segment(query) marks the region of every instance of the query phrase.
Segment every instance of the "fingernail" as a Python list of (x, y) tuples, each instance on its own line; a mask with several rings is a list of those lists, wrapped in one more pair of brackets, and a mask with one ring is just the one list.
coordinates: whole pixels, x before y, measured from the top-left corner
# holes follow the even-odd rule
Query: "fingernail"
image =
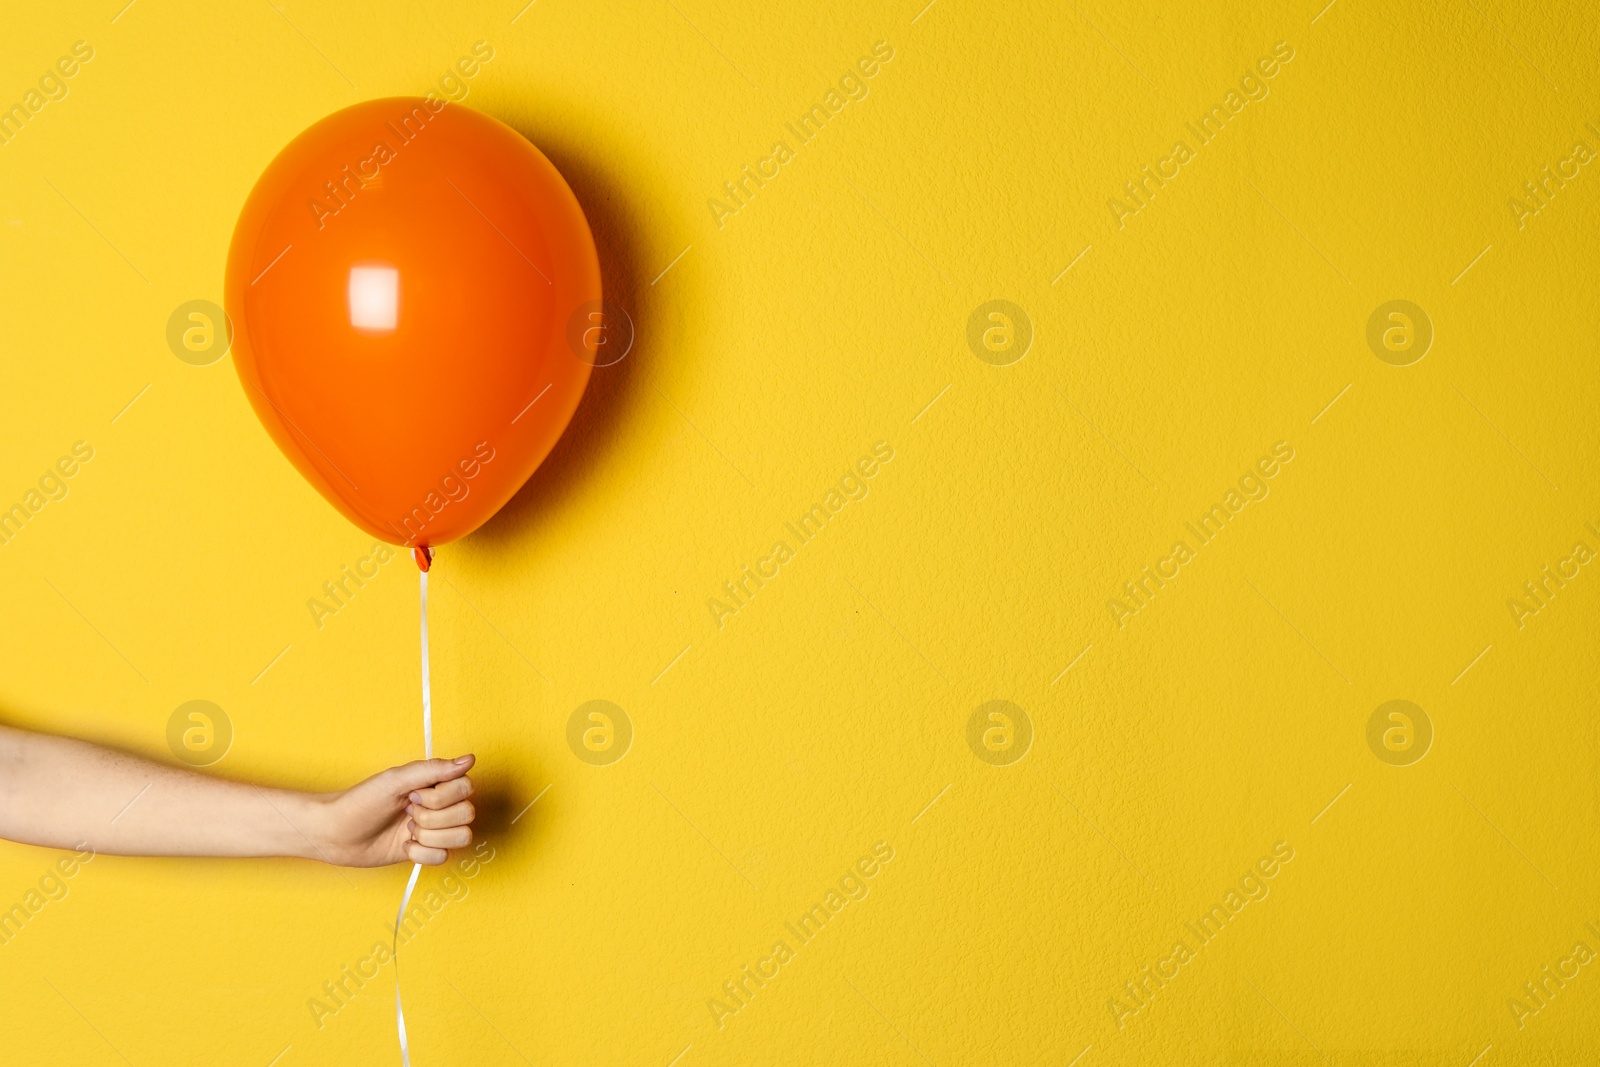
[(409, 794), (408, 799), (414, 803), (419, 803), (421, 798), (419, 792), (414, 791)]
[(453, 762), (457, 765), (464, 765), (469, 763), (475, 758), (471, 754), (456, 758)]

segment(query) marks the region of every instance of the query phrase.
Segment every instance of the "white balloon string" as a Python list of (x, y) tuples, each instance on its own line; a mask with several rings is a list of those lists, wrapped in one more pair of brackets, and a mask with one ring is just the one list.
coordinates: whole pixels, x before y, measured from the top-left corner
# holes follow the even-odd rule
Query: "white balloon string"
[[(420, 573), (420, 606), (421, 628), (420, 632), (423, 729), (425, 758), (432, 759), (432, 738), (431, 693), (427, 607), (428, 572), (423, 569)], [(393, 950), (396, 979), (396, 1011), (397, 1029), (403, 1067), (410, 1067), (409, 1047), (402, 1003), (398, 970), (398, 935), (420, 874), (421, 864), (414, 864), (403, 894), (395, 925), (395, 938)]]
[(396, 984), (395, 988), (397, 1029), (403, 1067), (410, 1067), (409, 1051), (406, 1027), (403, 1010), (398, 969), (398, 932), (419, 876), (421, 864), (414, 864), (403, 895), (395, 926), (395, 942), (393, 952), (396, 971)]
[(428, 571), (420, 571), (421, 659), (422, 701), (425, 757), (431, 759), (433, 750), (432, 731), (428, 625), (427, 617)]

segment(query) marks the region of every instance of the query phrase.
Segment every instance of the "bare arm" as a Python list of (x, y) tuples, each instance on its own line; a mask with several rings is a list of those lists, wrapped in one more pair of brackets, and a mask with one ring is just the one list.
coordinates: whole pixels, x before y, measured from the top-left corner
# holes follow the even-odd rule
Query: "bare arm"
[(472, 841), (471, 758), (422, 760), (384, 771), (340, 792), (317, 794), (270, 788), (194, 773), (72, 739), (0, 726), (0, 838), (57, 848), (85, 848), (112, 855), (251, 857), (291, 856), (362, 868), (410, 861), (431, 864), (445, 863), (448, 849), (466, 846)]

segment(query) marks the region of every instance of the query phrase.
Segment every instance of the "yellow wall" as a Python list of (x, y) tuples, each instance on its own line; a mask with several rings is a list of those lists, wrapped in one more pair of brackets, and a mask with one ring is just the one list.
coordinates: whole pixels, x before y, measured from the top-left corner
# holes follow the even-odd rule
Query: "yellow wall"
[[(459, 880), (402, 956), (416, 1064), (1440, 1064), (1573, 1063), (1597, 1044), (1600, 953), (1595, 706), (1600, 567), (1572, 556), (1600, 550), (1595, 368), (1600, 116), (1595, 12), (1586, 3), (1082, 4), (624, 3), (291, 4), (99, 0), (10, 10), (0, 44), (0, 103), (19, 101), (78, 40), (94, 53), (0, 153), (1, 504), (10, 506), (80, 440), (92, 457), (0, 552), (3, 716), (168, 758), (167, 721), (184, 701), (215, 702), (236, 734), (215, 772), (328, 789), (419, 753), (416, 578), (402, 556), (319, 628), (306, 601), (372, 548), (299, 478), (252, 416), (228, 359), (196, 367), (167, 347), (167, 319), (186, 300), (217, 300), (232, 221), (255, 177), (285, 142), (323, 114), (367, 97), (426, 93), (480, 39), (495, 49), (465, 100), (526, 132), (566, 173), (595, 227), (609, 292), (637, 322), (635, 351), (599, 372), (564, 444), (502, 516), (439, 557), (432, 624), (439, 745), (480, 752), (487, 862)], [(394, 1063), (391, 967), (321, 1020), (307, 1002), (368, 957), (391, 919), (405, 871), (347, 872), (301, 863), (98, 859), (78, 869), (0, 950), (5, 1063)], [(568, 717), (591, 699), (625, 708), (634, 739), (621, 761), (595, 766), (568, 748)], [(1368, 347), (1368, 318), (1397, 298), (1421, 307), (1434, 337), (1419, 363)], [(809, 144), (787, 128), (880, 41), (893, 54)], [(892, 456), (809, 544), (785, 530), (882, 442)], [(991, 299), (1020, 306), (1034, 333), (1026, 355), (968, 346), (969, 318)], [(1399, 733), (1368, 746), (1368, 720), (1391, 699), (1417, 705), (1433, 736), (1420, 762)], [(0, 906), (27, 901), (58, 855), (0, 847)], [(809, 943), (787, 930), (865, 857), (872, 875)], [(781, 540), (793, 556), (735, 613), (707, 606)], [(722, 188), (782, 141), (792, 158), (735, 213)], [(1186, 529), (1244, 478), (1255, 495), (1208, 545)], [(998, 753), (968, 721), (994, 699), (1026, 712)], [(1243, 905), (1207, 944), (1189, 929), (1262, 862)], [(1507, 602), (1563, 559), (1578, 572), (1538, 613)], [(741, 1004), (722, 990), (781, 941), (793, 955)], [(1137, 612), (1107, 606), (1148, 565), (1178, 572)], [(1549, 166), (1575, 174), (1538, 206), (1521, 187)], [(1537, 1005), (1523, 988), (1548, 966), (1578, 973)], [(1122, 190), (1149, 166), (1170, 176), (1142, 208)], [(1216, 105), (1227, 124), (1206, 144), (1187, 127)]]

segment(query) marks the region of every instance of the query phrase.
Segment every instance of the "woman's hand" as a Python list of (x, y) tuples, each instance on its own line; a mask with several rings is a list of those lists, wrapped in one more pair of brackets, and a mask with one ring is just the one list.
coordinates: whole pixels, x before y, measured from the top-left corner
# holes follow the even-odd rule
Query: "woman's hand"
[(451, 760), (439, 759), (417, 761), (383, 771), (342, 792), (320, 797), (314, 835), (318, 857), (340, 866), (375, 867), (409, 861), (426, 865), (445, 864), (449, 849), (465, 847), (474, 840), (470, 825), (476, 812), (469, 798), (474, 787), (467, 773), (476, 757), (468, 755)]
[(409, 861), (431, 865), (445, 864), (449, 850), (472, 843), (472, 756), (419, 761), (386, 770), (342, 792), (317, 794), (265, 787), (159, 763), (70, 738), (30, 732), (0, 725), (0, 839), (58, 848), (86, 849), (104, 855), (247, 857), (299, 857), (348, 866), (373, 867)]

